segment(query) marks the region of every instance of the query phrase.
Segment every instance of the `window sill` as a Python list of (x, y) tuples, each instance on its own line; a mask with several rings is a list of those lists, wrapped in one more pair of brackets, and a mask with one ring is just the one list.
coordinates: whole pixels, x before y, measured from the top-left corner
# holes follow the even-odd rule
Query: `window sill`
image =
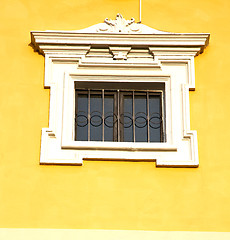
[(144, 143), (138, 142), (140, 143), (126, 142), (107, 142), (89, 141), (91, 142), (83, 141), (72, 141), (68, 142), (63, 142), (62, 144), (62, 148), (65, 149), (80, 149), (101, 150), (109, 150), (114, 151), (112, 150), (131, 151), (177, 151), (177, 147), (175, 145), (171, 145), (167, 143)]

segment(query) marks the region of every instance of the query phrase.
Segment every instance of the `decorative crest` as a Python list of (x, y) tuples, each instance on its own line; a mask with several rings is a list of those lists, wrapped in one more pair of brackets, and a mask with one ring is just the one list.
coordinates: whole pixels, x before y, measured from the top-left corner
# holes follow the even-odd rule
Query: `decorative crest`
[(104, 24), (99, 27), (98, 31), (107, 32), (113, 32), (120, 33), (118, 32), (124, 33), (135, 32), (139, 32), (140, 30), (140, 29), (137, 23), (135, 23), (135, 19), (133, 18), (130, 19), (132, 20), (125, 20), (121, 14), (119, 13), (118, 13), (115, 20), (112, 20), (107, 18), (104, 20)]

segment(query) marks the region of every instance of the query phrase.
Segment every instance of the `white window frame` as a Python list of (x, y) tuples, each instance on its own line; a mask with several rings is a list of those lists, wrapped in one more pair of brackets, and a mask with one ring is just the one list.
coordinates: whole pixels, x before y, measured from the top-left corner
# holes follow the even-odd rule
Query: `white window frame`
[[(40, 164), (65, 164), (82, 165), (84, 160), (154, 161), (158, 167), (195, 167), (199, 165), (198, 155), (197, 132), (190, 130), (189, 101), (189, 90), (195, 90), (194, 65), (194, 57), (203, 51), (208, 44), (209, 34), (176, 34), (160, 32), (141, 24), (136, 24), (139, 28), (138, 33), (132, 34), (123, 33), (115, 34), (97, 32), (101, 25), (100, 24), (86, 30), (75, 32), (32, 32), (32, 43), (36, 49), (45, 56), (45, 86), (50, 88), (50, 104), (49, 127), (42, 130)], [(116, 84), (126, 83), (131, 85), (137, 83), (147, 83), (153, 85), (160, 82), (165, 84), (166, 142), (150, 143), (97, 142), (87, 141), (75, 141), (74, 137), (75, 127), (75, 84), (81, 81), (89, 82), (110, 82)], [(108, 47), (113, 57), (104, 56), (86, 57), (92, 46)], [(128, 54), (134, 45), (149, 51), (149, 56), (145, 58), (134, 57), (130, 59)]]
[[(129, 142), (124, 144), (123, 142), (115, 142), (83, 141), (75, 141), (74, 138), (75, 129), (74, 122), (74, 114), (75, 100), (74, 102), (75, 94), (75, 82), (82, 81), (92, 82), (93, 81), (104, 82), (108, 82), (113, 83), (117, 85), (117, 82), (122, 83), (130, 84), (131, 87), (133, 83), (143, 83), (147, 81), (151, 83), (165, 83), (166, 89), (168, 89), (170, 82), (168, 84), (169, 76), (156, 76), (152, 75), (146, 76), (128, 75), (124, 76), (124, 75), (118, 76), (115, 71), (113, 76), (104, 74), (100, 76), (90, 75), (90, 72), (85, 72), (85, 75), (81, 73), (81, 75), (75, 74), (67, 74), (64, 81), (65, 86), (64, 93), (64, 110), (63, 117), (62, 140), (62, 147), (67, 149), (69, 148), (82, 149), (113, 150), (117, 150), (130, 151), (135, 150), (140, 151), (156, 149), (156, 148), (163, 149), (175, 149), (169, 143), (165, 143), (161, 142), (157, 143), (145, 143)], [(166, 130), (167, 128), (170, 136), (171, 130), (170, 121), (168, 121), (168, 125), (166, 121)], [(170, 108), (168, 105), (166, 112), (170, 115)], [(117, 74), (122, 73), (118, 69)], [(171, 100), (167, 102), (170, 104)], [(122, 88), (119, 89), (122, 90)]]

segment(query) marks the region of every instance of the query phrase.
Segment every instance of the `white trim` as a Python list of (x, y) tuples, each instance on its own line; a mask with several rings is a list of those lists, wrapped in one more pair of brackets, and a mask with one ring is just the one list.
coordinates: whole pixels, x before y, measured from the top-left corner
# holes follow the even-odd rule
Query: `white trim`
[[(115, 20), (105, 20), (110, 27), (117, 23), (117, 31), (121, 29), (122, 33), (107, 32), (101, 33), (91, 31), (59, 32), (46, 31), (42, 32), (31, 32), (32, 42), (36, 50), (45, 55), (45, 86), (50, 88), (50, 105), (49, 128), (42, 131), (41, 157), (40, 164), (70, 164), (81, 165), (86, 159), (132, 161), (156, 161), (156, 166), (177, 167), (197, 167), (199, 163), (198, 159), (197, 132), (190, 130), (189, 101), (189, 90), (195, 90), (194, 65), (194, 57), (203, 51), (209, 40), (209, 34), (173, 34), (150, 29), (140, 25), (145, 33), (127, 34), (126, 26), (134, 25), (134, 20), (126, 21), (119, 14)], [(167, 141), (163, 143), (128, 143), (124, 144), (120, 142), (84, 142), (74, 141), (74, 96), (75, 82), (110, 82), (116, 84), (123, 84), (148, 83), (150, 88), (154, 89), (154, 84), (160, 82), (165, 84), (166, 130)]]
[(83, 229), (46, 229), (24, 228), (0, 228), (0, 239), (3, 240), (41, 240), (48, 240), (52, 239), (59, 240), (93, 240), (131, 240), (169, 240), (230, 240), (230, 232), (216, 232), (178, 231), (152, 231), (130, 230), (105, 230)]

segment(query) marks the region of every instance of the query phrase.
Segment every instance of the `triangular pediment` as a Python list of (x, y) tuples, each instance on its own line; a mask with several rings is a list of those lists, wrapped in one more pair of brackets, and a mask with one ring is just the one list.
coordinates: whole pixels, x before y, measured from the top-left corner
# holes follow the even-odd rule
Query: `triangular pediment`
[(88, 33), (117, 33), (122, 34), (120, 33), (128, 34), (126, 33), (137, 34), (169, 34), (168, 32), (160, 31), (152, 28), (140, 23), (136, 23), (134, 18), (129, 19), (131, 20), (127, 20), (119, 13), (118, 13), (115, 19), (116, 20), (113, 20), (106, 18), (103, 23), (96, 24), (87, 28), (80, 30), (79, 30), (75, 32)]

